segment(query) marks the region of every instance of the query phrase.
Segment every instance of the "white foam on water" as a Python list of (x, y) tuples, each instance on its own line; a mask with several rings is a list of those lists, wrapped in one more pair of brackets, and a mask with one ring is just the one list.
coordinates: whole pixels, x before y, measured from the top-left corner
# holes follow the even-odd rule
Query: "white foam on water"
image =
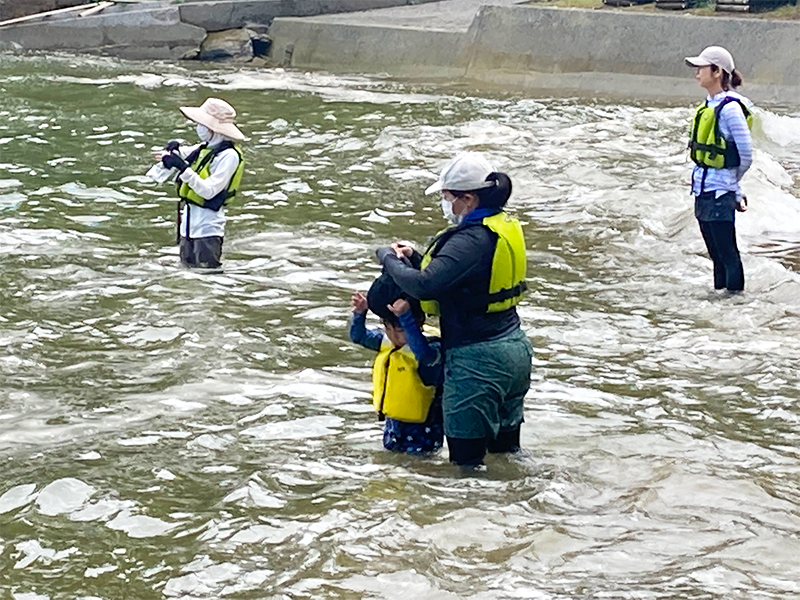
[(187, 448), (203, 448), (208, 450), (219, 451), (223, 450), (230, 446), (235, 440), (230, 436), (221, 436), (210, 434), (203, 434), (192, 440), (187, 443)]
[(78, 554), (81, 552), (75, 547), (71, 547), (64, 550), (58, 551), (52, 548), (42, 546), (38, 540), (26, 540), (15, 545), (16, 550), (25, 555), (14, 564), (14, 569), (23, 569), (38, 561), (45, 563), (63, 560), (74, 554)]
[(40, 491), (36, 499), (36, 505), (40, 513), (50, 516), (74, 512), (83, 507), (95, 492), (93, 487), (78, 479), (72, 478), (63, 478), (51, 482)]
[(761, 128), (765, 136), (771, 141), (782, 147), (790, 148), (795, 147), (800, 148), (800, 117), (776, 114), (770, 111), (761, 109), (756, 110), (757, 117), (760, 121)]
[(233, 491), (223, 498), (222, 503), (235, 503), (241, 506), (250, 506), (279, 509), (284, 507), (287, 503), (284, 499), (278, 497), (270, 493), (255, 481), (249, 481), (246, 486)]
[(113, 572), (119, 569), (118, 565), (114, 565), (107, 563), (98, 567), (89, 567), (85, 569), (84, 573), (84, 577), (89, 578), (98, 578), (101, 574)]
[(192, 411), (207, 408), (206, 404), (199, 402), (186, 401), (175, 398), (171, 399), (163, 400), (160, 403), (180, 411)]
[(12, 487), (0, 496), (0, 514), (6, 513), (26, 505), (33, 501), (38, 496), (34, 492), (36, 488), (36, 484), (23, 484)]
[(296, 440), (331, 436), (339, 433), (338, 428), (345, 422), (343, 418), (335, 416), (313, 416), (287, 421), (277, 422), (249, 428), (242, 431), (241, 435), (250, 436), (262, 441), (275, 440)]
[(112, 530), (122, 531), (132, 538), (144, 538), (157, 537), (166, 534), (177, 526), (177, 524), (171, 524), (157, 518), (144, 515), (132, 514), (129, 510), (125, 510), (106, 524)]
[(197, 559), (181, 570), (188, 573), (182, 576), (169, 579), (163, 589), (164, 595), (168, 597), (206, 597), (216, 594), (222, 586), (230, 582), (238, 580), (242, 572), (242, 568), (234, 563), (215, 563), (206, 556)]
[(95, 451), (90, 451), (78, 455), (76, 458), (79, 460), (90, 461), (100, 460), (102, 458), (101, 454)]
[(151, 435), (147, 436), (139, 436), (130, 438), (120, 439), (117, 440), (117, 443), (122, 446), (148, 446), (157, 444), (161, 440), (161, 436), (154, 436)]
[(253, 403), (253, 400), (242, 394), (227, 394), (219, 397), (220, 400), (228, 404), (236, 406), (243, 406), (248, 405)]
[(212, 474), (219, 473), (233, 473), (238, 471), (238, 467), (231, 465), (214, 465), (203, 467), (201, 471), (204, 473), (208, 473)]
[(176, 477), (173, 473), (166, 469), (159, 469), (155, 474), (155, 478), (167, 481), (172, 481), (176, 479)]
[(128, 500), (123, 500), (111, 498), (103, 498), (94, 502), (90, 502), (82, 508), (73, 512), (69, 516), (70, 520), (78, 522), (103, 521), (107, 521), (117, 514), (124, 510), (131, 510), (136, 506), (135, 502)]
[(268, 525), (253, 525), (245, 529), (239, 531), (228, 540), (232, 544), (271, 544), (275, 545), (283, 543), (304, 528), (305, 524), (297, 522), (290, 522), (286, 523), (280, 523), (276, 526)]

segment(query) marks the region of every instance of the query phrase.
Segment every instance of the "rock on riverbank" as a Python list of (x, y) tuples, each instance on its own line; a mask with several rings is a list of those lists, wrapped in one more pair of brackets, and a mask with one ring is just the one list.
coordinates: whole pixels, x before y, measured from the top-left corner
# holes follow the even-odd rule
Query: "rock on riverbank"
[[(305, 16), (374, 9), (407, 4), (415, 0), (208, 0), (174, 4), (170, 2), (149, 2), (116, 4), (89, 16), (80, 16), (79, 11), (56, 15), (0, 28), (0, 47), (35, 50), (54, 50), (101, 54), (133, 59), (174, 59), (202, 57), (243, 59), (265, 53), (269, 42), (264, 32), (275, 18), (281, 16)], [(74, 0), (29, 0), (42, 3), (42, 8), (55, 7), (56, 3), (75, 4)], [(213, 37), (206, 47), (201, 47), (209, 34), (234, 29), (243, 31)], [(249, 49), (244, 35), (250, 38)]]

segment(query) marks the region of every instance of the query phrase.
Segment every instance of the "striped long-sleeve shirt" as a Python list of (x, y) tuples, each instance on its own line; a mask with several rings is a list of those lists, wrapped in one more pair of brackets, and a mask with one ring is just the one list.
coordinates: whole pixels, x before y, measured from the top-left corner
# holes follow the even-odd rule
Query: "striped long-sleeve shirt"
[[(740, 195), (739, 181), (752, 164), (753, 156), (752, 139), (748, 125), (741, 107), (738, 102), (730, 102), (721, 109), (719, 116), (720, 133), (725, 140), (735, 142), (740, 156), (740, 165), (735, 168), (722, 169), (708, 168), (703, 182), (704, 169), (695, 165), (692, 174), (692, 194), (697, 195), (703, 192), (715, 191), (717, 197), (727, 192), (733, 191)], [(740, 99), (750, 111), (753, 105), (748, 99), (733, 91), (724, 91), (714, 96), (707, 98), (708, 106), (713, 109), (726, 97), (730, 96)]]

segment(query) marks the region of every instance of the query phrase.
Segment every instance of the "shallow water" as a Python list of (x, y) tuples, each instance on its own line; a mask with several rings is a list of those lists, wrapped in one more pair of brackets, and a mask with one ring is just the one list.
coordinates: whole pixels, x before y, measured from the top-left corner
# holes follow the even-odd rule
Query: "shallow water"
[[(2, 292), (0, 375), (0, 595), (18, 600), (70, 598), (320, 598), (443, 599), (703, 598), (782, 599), (800, 595), (799, 374), (800, 340), (800, 113), (762, 106), (755, 165), (744, 182), (752, 208), (737, 221), (748, 292), (730, 298), (711, 291), (711, 269), (691, 211), (683, 137), (692, 107), (477, 95), (379, 80), (269, 71), (195, 69), (91, 59), (4, 56), (0, 62), (0, 241)], [(421, 193), (446, 158), (464, 148), (480, 150), (514, 179), (513, 209), (526, 222), (532, 291), (519, 312), (537, 353), (519, 457), (489, 457), (486, 473), (463, 478), (440, 456), (423, 460), (384, 452), (369, 401), (369, 353), (346, 341), (350, 290), (365, 289), (378, 271), (371, 250), (396, 238), (423, 243), (443, 225), (438, 204)], [(145, 180), (152, 149), (173, 137), (194, 137), (175, 107), (197, 104), (214, 93), (236, 105), (249, 140), (244, 193), (229, 213), (223, 274), (204, 275), (179, 269), (174, 245), (172, 191)]]

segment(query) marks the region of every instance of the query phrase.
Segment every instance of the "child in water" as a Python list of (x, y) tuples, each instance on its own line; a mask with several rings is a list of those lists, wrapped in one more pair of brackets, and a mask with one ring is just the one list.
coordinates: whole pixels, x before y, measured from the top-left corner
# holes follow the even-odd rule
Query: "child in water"
[[(425, 454), (441, 449), (443, 442), (443, 421), (441, 403), (441, 389), (443, 378), (443, 365), (439, 338), (425, 336), (421, 329), (425, 318), (418, 300), (406, 296), (388, 275), (382, 274), (372, 285), (366, 296), (356, 291), (351, 298), (352, 318), (350, 329), (351, 341), (378, 353), (373, 366), (373, 405), (378, 412), (380, 421), (385, 418), (383, 445), (388, 450), (413, 454)], [(385, 331), (366, 328), (366, 313), (368, 308), (381, 318)]]

